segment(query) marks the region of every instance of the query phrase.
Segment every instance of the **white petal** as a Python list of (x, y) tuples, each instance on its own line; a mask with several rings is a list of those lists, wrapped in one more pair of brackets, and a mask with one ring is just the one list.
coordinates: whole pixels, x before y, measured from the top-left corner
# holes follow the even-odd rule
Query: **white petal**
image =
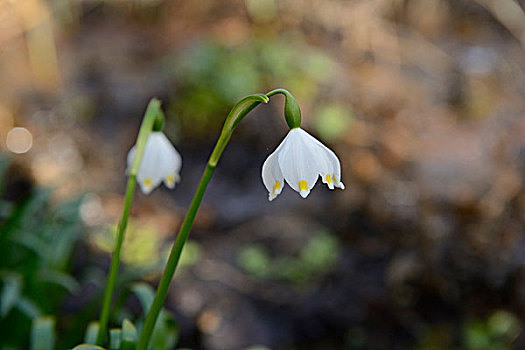
[(179, 174), (182, 163), (180, 155), (173, 147), (172, 149), (166, 150), (162, 153), (163, 157), (163, 161), (159, 168), (159, 172), (161, 172), (165, 184), (167, 188), (173, 189), (176, 183), (180, 181), (180, 176)]
[(162, 174), (159, 172), (159, 168), (162, 161), (162, 156), (157, 147), (158, 146), (155, 142), (151, 143), (148, 142), (145, 149), (139, 170), (137, 174), (137, 180), (141, 186), (142, 190), (145, 194), (149, 193), (161, 183), (163, 178)]
[(164, 181), (165, 186), (171, 189), (173, 189), (174, 188), (176, 183), (180, 182), (180, 176), (178, 173), (174, 173), (167, 176), (165, 177), (163, 183)]
[(180, 171), (182, 164), (182, 159), (179, 153), (162, 132), (158, 137), (158, 141), (159, 145), (162, 149), (161, 153), (162, 159), (161, 164), (159, 164), (159, 171), (164, 179), (164, 183), (168, 188), (173, 189), (176, 183), (180, 181)]
[(282, 142), (277, 149), (267, 158), (263, 165), (261, 177), (262, 175), (263, 182), (269, 193), (269, 200), (271, 201), (277, 197), (281, 192), (283, 188), (284, 184), (283, 176), (279, 167), (278, 158), (278, 154), (283, 144)]
[(283, 142), (283, 146), (278, 155), (278, 160), (280, 168), (288, 185), (301, 194), (305, 199), (315, 184), (319, 175), (319, 165), (315, 162), (318, 159), (314, 144), (305, 136), (306, 132), (300, 128), (296, 128), (291, 130)]
[(180, 154), (171, 143), (163, 133), (159, 133), (158, 142), (162, 145), (163, 153), (166, 157), (166, 169), (170, 168), (169, 169), (169, 173), (179, 173), (182, 165), (182, 159)]
[(323, 183), (327, 184), (330, 189), (334, 189), (334, 186), (344, 190), (345, 186), (341, 181), (341, 167), (340, 162), (338, 158), (333, 151), (332, 151), (311, 135), (304, 131), (304, 135), (309, 139), (309, 143), (315, 144), (317, 149), (316, 155), (316, 160), (320, 167), (319, 173), (322, 179)]
[(160, 132), (152, 132), (149, 136), (147, 141), (140, 166), (137, 175), (137, 180), (141, 186), (142, 191), (146, 194), (150, 193), (155, 188), (161, 183), (164, 177), (161, 171), (163, 162), (163, 145), (159, 136)]
[[(148, 137), (139, 169), (137, 173), (137, 180), (144, 194), (148, 194), (163, 181), (168, 188), (173, 188), (176, 182), (180, 180), (179, 172), (182, 164), (182, 160), (180, 155), (162, 132), (152, 132)], [(127, 161), (127, 173), (129, 173), (133, 160), (135, 154), (136, 146), (133, 147), (128, 154)]]

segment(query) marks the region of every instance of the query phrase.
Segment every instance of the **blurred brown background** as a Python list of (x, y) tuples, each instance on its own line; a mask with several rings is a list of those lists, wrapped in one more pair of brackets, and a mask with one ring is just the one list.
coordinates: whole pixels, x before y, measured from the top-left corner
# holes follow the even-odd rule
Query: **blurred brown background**
[(288, 187), (270, 204), (260, 177), (261, 165), (286, 134), (280, 97), (252, 112), (239, 126), (212, 179), (167, 303), (179, 322), (182, 346), (197, 349), (241, 349), (257, 343), (273, 349), (525, 349), (522, 318), (525, 314), (525, 70), (525, 15), (518, 2), (510, 0), (248, 0), (202, 1), (138, 0), (130, 1), (0, 0), (0, 145), (15, 163), (8, 182), (28, 181), (34, 184), (8, 188), (14, 197), (28, 186), (52, 187), (56, 202), (85, 192), (79, 212), (87, 233), (72, 262), (73, 274), (83, 288), (66, 299), (56, 314), (74, 315), (102, 287), (112, 245), (111, 227), (119, 219), (126, 179), (124, 172), (127, 152), (134, 143), (145, 106), (151, 97), (159, 97), (167, 114), (166, 133), (183, 156), (182, 181), (173, 192), (161, 187), (149, 196), (136, 194), (122, 271), (146, 271), (138, 277), (155, 283), (160, 265), (176, 233), (227, 112), (244, 95), (281, 87), (293, 92), (303, 110), (303, 127), (332, 148), (340, 157), (346, 190), (332, 192), (319, 183), (305, 201)]

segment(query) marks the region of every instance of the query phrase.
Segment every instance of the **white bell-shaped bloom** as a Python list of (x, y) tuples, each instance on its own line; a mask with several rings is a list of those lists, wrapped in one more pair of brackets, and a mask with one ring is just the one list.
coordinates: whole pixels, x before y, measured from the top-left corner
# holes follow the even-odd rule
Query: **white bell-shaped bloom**
[[(151, 132), (147, 140), (143, 155), (137, 175), (137, 180), (144, 194), (148, 194), (159, 185), (163, 181), (168, 188), (173, 189), (176, 183), (180, 181), (180, 171), (182, 164), (181, 156), (167, 138), (162, 132)], [(136, 146), (132, 146), (134, 147), (129, 151), (127, 159), (128, 172), (132, 165)]]
[(275, 197), (281, 193), (285, 180), (291, 188), (300, 193), (303, 198), (306, 198), (315, 184), (320, 175), (323, 182), (332, 190), (336, 187), (344, 190), (345, 186), (341, 181), (341, 168), (339, 159), (331, 150), (301, 128), (295, 128), (290, 130), (286, 137), (277, 148), (267, 159), (264, 163), (262, 169), (262, 178), (265, 186), (269, 192), (269, 200), (272, 201)]

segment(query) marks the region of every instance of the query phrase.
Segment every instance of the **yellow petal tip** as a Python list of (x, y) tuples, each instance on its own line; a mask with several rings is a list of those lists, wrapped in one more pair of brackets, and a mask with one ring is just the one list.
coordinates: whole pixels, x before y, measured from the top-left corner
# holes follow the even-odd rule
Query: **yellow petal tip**
[(301, 180), (298, 182), (299, 188), (299, 192), (302, 197), (305, 198), (308, 196), (309, 192), (307, 183), (305, 180)]

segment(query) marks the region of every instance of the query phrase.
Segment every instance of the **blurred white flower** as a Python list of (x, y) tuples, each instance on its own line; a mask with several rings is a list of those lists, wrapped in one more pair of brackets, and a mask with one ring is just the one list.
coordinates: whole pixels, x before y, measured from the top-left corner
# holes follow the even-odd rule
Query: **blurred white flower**
[(300, 193), (303, 198), (306, 198), (317, 181), (318, 176), (321, 176), (323, 182), (332, 190), (336, 187), (344, 190), (345, 186), (341, 181), (341, 170), (340, 161), (334, 153), (320, 142), (301, 128), (293, 128), (278, 147), (267, 159), (264, 163), (262, 169), (262, 176), (263, 182), (269, 192), (269, 200), (272, 201), (275, 197), (281, 193), (285, 180), (291, 188)]
[[(179, 173), (182, 165), (182, 160), (180, 155), (164, 134), (161, 132), (151, 132), (147, 140), (143, 155), (137, 175), (137, 180), (144, 194), (148, 194), (159, 185), (163, 181), (168, 188), (173, 189), (176, 183), (180, 181), (180, 177)], [(128, 152), (127, 162), (128, 172), (132, 165), (136, 146), (135, 146)]]

